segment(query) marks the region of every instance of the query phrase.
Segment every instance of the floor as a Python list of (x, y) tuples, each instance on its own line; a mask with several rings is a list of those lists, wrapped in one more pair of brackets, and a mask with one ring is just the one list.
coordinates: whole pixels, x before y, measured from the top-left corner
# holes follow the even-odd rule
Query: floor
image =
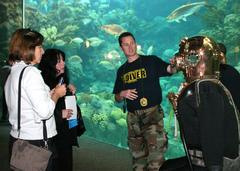
[[(79, 139), (80, 148), (74, 148), (74, 171), (131, 171), (131, 157), (128, 150), (116, 147), (111, 145), (96, 141), (95, 139), (83, 135)], [(0, 164), (0, 171), (8, 171), (8, 148), (9, 124), (1, 122), (0, 125)]]

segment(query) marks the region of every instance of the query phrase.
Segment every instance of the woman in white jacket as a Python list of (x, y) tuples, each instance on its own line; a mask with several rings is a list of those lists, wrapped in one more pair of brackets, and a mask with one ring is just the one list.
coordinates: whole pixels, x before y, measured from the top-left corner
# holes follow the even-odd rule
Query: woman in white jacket
[[(44, 82), (39, 70), (33, 66), (39, 63), (44, 52), (42, 45), (44, 37), (39, 33), (35, 31), (28, 29), (20, 29), (13, 33), (12, 38), (10, 42), (9, 54), (15, 61), (14, 65), (12, 66), (10, 75), (9, 75), (5, 85), (6, 101), (8, 107), (9, 115), (9, 121), (11, 125), (10, 137), (9, 142), (9, 146), (10, 158), (11, 156), (12, 146), (17, 138), (24, 139), (37, 146), (44, 146), (43, 135), (43, 120), (46, 120), (47, 133), (48, 139), (48, 146), (50, 150), (54, 153), (54, 145), (51, 138), (57, 134), (55, 120), (53, 115), (56, 102), (61, 97), (65, 95), (66, 91), (65, 85), (58, 85), (51, 93), (49, 88)], [(18, 132), (17, 122), (18, 124), (18, 91), (19, 77), (21, 72), (25, 66), (29, 66), (25, 70), (23, 74), (21, 85), (21, 128)], [(51, 170), (51, 157), (48, 165), (47, 170)]]

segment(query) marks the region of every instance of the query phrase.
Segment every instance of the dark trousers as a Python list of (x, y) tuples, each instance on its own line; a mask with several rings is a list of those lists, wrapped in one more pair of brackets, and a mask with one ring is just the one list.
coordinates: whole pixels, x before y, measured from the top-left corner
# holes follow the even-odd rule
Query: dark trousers
[(72, 146), (68, 146), (70, 147), (63, 147), (61, 148), (57, 147), (57, 156), (54, 160), (54, 169), (52, 170), (57, 171), (72, 171), (73, 169), (73, 153)]
[[(49, 139), (48, 140), (48, 147), (51, 152), (52, 152), (52, 156), (50, 157), (48, 165), (46, 171), (52, 171), (53, 169), (52, 170), (53, 166), (53, 160), (56, 156), (56, 148), (54, 143), (53, 142), (52, 138), (51, 138)], [(17, 139), (13, 137), (10, 134), (9, 143), (9, 164), (10, 162), (12, 152), (12, 148), (14, 143)], [(44, 145), (44, 141), (42, 140), (28, 140), (29, 143), (40, 147), (40, 146), (43, 147)]]

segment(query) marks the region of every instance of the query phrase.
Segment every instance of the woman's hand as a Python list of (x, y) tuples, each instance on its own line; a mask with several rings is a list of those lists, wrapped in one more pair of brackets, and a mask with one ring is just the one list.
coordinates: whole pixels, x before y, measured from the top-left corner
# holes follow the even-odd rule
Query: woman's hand
[(62, 117), (63, 119), (67, 119), (71, 117), (73, 113), (73, 110), (71, 109), (63, 109), (62, 112)]
[(53, 100), (56, 104), (58, 100), (61, 96), (62, 97), (66, 95), (66, 85), (64, 84), (62, 85), (57, 85), (53, 90), (52, 89), (50, 93), (51, 95), (52, 100)]
[(50, 92), (50, 96), (52, 96), (54, 94), (55, 88), (53, 88)]
[(61, 85), (57, 85), (54, 89), (54, 94), (56, 94), (59, 98), (65, 96), (66, 94), (67, 89), (66, 91), (66, 85), (64, 84)]
[(70, 84), (69, 83), (68, 88), (72, 94), (75, 94), (76, 92), (76, 87), (74, 85)]

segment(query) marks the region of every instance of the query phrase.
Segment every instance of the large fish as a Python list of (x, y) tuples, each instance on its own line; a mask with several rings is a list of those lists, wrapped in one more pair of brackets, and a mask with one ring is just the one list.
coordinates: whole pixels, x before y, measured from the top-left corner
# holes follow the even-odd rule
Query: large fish
[(123, 27), (117, 24), (108, 24), (106, 25), (102, 25), (101, 28), (103, 30), (107, 33), (113, 35), (118, 36), (122, 33), (126, 31)]
[(171, 13), (168, 17), (167, 15), (167, 22), (174, 22), (174, 21), (179, 23), (180, 21), (181, 20), (186, 21), (186, 18), (191, 15), (195, 13), (200, 10), (200, 8), (207, 5), (208, 4), (204, 1), (200, 1), (202, 2), (197, 2), (183, 5), (179, 7), (172, 12)]

